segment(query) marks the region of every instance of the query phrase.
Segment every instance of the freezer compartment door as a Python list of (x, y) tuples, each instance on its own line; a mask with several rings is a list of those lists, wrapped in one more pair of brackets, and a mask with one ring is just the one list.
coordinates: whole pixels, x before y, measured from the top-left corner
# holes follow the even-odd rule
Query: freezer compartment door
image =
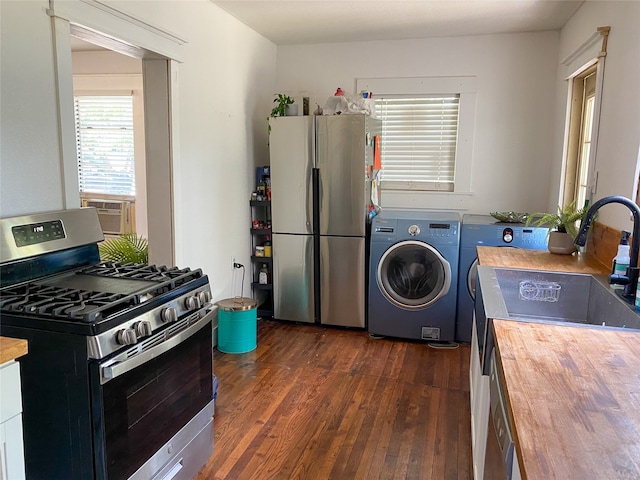
[(343, 115), (335, 116), (316, 117), (316, 167), (318, 171), (319, 235), (364, 236), (369, 202), (367, 195), (370, 190), (370, 181), (366, 174), (366, 151), (365, 120), (364, 115)]
[(270, 152), (272, 215), (272, 228), (274, 232), (281, 233), (312, 234), (312, 170), (314, 166), (314, 153), (313, 116), (301, 117), (276, 117), (270, 119), (271, 131), (269, 138)]
[(320, 236), (320, 272), (321, 320), (323, 324), (365, 328), (365, 237), (332, 237)]
[(314, 282), (313, 235), (294, 235), (274, 233), (272, 237), (273, 253), (273, 283), (274, 315), (276, 319), (311, 323), (315, 322)]

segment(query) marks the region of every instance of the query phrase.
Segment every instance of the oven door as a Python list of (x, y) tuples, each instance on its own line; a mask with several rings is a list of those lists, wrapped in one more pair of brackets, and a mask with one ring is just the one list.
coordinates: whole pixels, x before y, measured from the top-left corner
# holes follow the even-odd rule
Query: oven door
[[(213, 393), (212, 386), (212, 336), (211, 332), (213, 313), (203, 310), (168, 326), (162, 333), (143, 340), (122, 354), (105, 362), (92, 364), (92, 402), (97, 478), (112, 479), (128, 479), (157, 453), (161, 454), (151, 463), (160, 468), (186, 445), (176, 444), (174, 437), (184, 440), (185, 432), (175, 435), (184, 427), (202, 411), (211, 404), (211, 410), (204, 424), (194, 429), (193, 437), (211, 422)], [(157, 472), (153, 471), (145, 478), (150, 478)]]

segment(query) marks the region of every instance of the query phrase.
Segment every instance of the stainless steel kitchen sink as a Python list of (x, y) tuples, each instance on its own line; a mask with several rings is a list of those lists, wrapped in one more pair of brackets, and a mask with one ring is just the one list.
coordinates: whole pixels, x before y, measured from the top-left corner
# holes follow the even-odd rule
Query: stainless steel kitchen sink
[(606, 275), (595, 275), (500, 268), (484, 266), (478, 266), (478, 279), (475, 312), (479, 337), (479, 348), (481, 352), (483, 374), (488, 375), (488, 360), (494, 345), (493, 331), (491, 324), (494, 319), (502, 319), (600, 329), (616, 329), (623, 328), (640, 333), (640, 315), (635, 310), (633, 305), (627, 302), (608, 285)]
[(629, 304), (605, 283), (607, 277), (597, 278), (592, 275), (493, 268), (494, 273), (509, 319), (517, 319), (541, 321), (564, 322), (623, 328), (640, 329), (640, 317)]

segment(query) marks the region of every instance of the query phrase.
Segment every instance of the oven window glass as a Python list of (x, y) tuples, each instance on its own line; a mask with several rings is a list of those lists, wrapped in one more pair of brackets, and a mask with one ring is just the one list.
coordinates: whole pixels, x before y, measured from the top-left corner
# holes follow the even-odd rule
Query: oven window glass
[(207, 323), (203, 328), (180, 344), (152, 360), (102, 385), (103, 392), (107, 474), (109, 479), (128, 478), (162, 446), (212, 400), (212, 347), (211, 324)]
[(378, 276), (378, 282), (384, 295), (396, 305), (407, 308), (423, 308), (433, 303), (448, 291), (450, 280), (448, 270), (445, 266), (446, 262), (439, 253), (429, 246), (418, 242), (401, 242), (385, 253), (379, 265)]

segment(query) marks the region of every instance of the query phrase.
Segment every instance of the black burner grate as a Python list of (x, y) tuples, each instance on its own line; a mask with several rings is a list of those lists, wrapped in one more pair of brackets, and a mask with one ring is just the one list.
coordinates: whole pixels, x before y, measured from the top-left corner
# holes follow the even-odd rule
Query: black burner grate
[(0, 298), (0, 309), (4, 312), (20, 312), (42, 316), (77, 320), (87, 322), (93, 322), (117, 312), (130, 308), (138, 304), (138, 297), (129, 295), (98, 292), (39, 285), (31, 283), (4, 289)]
[(99, 321), (125, 311), (150, 299), (162, 295), (203, 276), (201, 269), (192, 270), (188, 268), (181, 269), (172, 267), (107, 262), (82, 268), (62, 277), (55, 277), (51, 280), (45, 279), (5, 288), (0, 293), (0, 311), (5, 312), (18, 312), (36, 316), (91, 323)]
[(126, 278), (158, 282), (168, 282), (177, 286), (202, 276), (201, 269), (193, 270), (186, 268), (180, 269), (176, 267), (169, 268), (165, 266), (146, 265), (134, 264), (125, 264), (110, 262), (106, 262), (98, 265), (91, 266), (81, 269), (78, 273), (89, 275), (96, 275), (104, 277), (122, 278)]

